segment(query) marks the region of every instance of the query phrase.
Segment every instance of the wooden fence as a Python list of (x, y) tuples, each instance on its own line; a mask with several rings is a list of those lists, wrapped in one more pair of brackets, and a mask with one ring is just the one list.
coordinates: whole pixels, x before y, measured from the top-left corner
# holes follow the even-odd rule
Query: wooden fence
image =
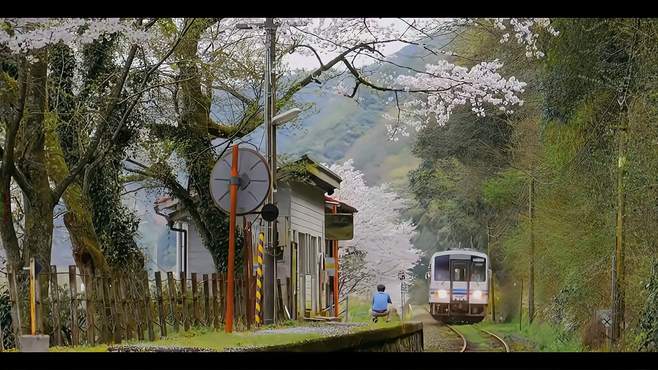
[[(51, 266), (51, 272), (39, 274), (40, 286), (48, 285), (48, 293), (44, 296), (37, 291), (37, 332), (51, 335), (51, 345), (55, 346), (110, 344), (132, 339), (153, 341), (169, 334), (194, 327), (205, 327), (219, 329), (223, 328), (226, 297), (226, 276), (220, 273), (206, 274), (191, 273), (188, 279), (183, 273), (176, 276), (170, 272), (165, 273), (155, 272), (151, 278), (145, 271), (141, 276), (127, 275), (82, 275), (73, 264), (67, 272), (58, 272), (55, 266)], [(241, 274), (235, 277), (235, 299), (234, 326), (236, 330), (249, 330), (254, 323), (255, 291), (255, 279)], [(27, 282), (23, 271), (20, 276), (10, 270), (8, 275), (14, 335), (29, 334), (29, 305), (27, 297)]]

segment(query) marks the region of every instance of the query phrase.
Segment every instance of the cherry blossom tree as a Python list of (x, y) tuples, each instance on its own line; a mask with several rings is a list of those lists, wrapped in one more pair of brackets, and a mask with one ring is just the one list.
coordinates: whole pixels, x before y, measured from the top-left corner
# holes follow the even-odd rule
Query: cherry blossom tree
[[(398, 271), (409, 272), (420, 257), (420, 252), (414, 248), (411, 241), (415, 234), (415, 228), (411, 221), (402, 219), (401, 213), (407, 206), (406, 201), (395, 192), (386, 184), (375, 186), (368, 186), (361, 171), (354, 168), (352, 159), (328, 167), (342, 178), (340, 189), (335, 191), (333, 197), (356, 208), (359, 212), (355, 214), (354, 237), (351, 241), (347, 241), (342, 249), (340, 258), (344, 261), (341, 265), (341, 296), (351, 292), (360, 293), (371, 291), (375, 285), (381, 283), (386, 285), (387, 289), (394, 297), (399, 296), (400, 289), (398, 277)], [(343, 270), (346, 266), (348, 271)]]
[[(500, 34), (500, 44), (510, 44), (510, 34), (514, 34), (518, 46), (525, 48), (527, 58), (540, 58), (544, 56), (537, 44), (539, 32), (544, 31), (553, 36), (559, 35), (547, 18), (518, 19), (514, 18), (470, 19), (436, 19), (432, 18), (400, 19), (407, 27), (401, 28), (377, 19), (365, 19), (345, 18), (318, 22), (314, 28), (290, 27), (290, 50), (303, 49), (316, 55), (322, 71), (333, 64), (341, 65), (354, 81), (351, 93), (344, 85), (339, 85), (338, 93), (353, 98), (361, 85), (377, 90), (394, 93), (389, 102), (395, 101), (399, 112), (396, 117), (385, 115), (390, 122), (388, 128), (392, 137), (409, 134), (408, 129), (420, 130), (429, 121), (442, 125), (448, 120), (454, 109), (459, 106), (468, 106), (481, 117), (485, 115), (485, 106), (493, 107), (505, 112), (513, 113), (513, 107), (523, 105), (522, 95), (526, 84), (513, 76), (505, 77), (497, 72), (504, 65), (501, 60), (478, 61), (469, 67), (460, 66), (443, 59), (455, 55), (447, 46), (429, 47), (427, 40), (447, 34), (456, 39), (468, 27), (479, 28)], [(387, 61), (379, 49), (389, 43), (400, 43), (420, 46), (441, 59), (436, 63), (426, 65), (424, 71)], [(371, 75), (363, 68), (357, 68), (354, 62), (357, 57), (368, 58), (378, 62), (392, 64), (400, 70), (397, 75)], [(325, 50), (331, 50), (340, 54), (325, 65), (315, 47), (309, 43)], [(402, 103), (399, 95), (414, 95)]]

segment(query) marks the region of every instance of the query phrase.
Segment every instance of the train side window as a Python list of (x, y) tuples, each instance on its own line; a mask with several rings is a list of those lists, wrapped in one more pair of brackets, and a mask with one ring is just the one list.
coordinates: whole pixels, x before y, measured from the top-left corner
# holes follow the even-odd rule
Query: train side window
[(450, 272), (449, 271), (450, 257), (446, 255), (447, 256), (439, 256), (435, 257), (434, 264), (434, 281), (449, 281)]

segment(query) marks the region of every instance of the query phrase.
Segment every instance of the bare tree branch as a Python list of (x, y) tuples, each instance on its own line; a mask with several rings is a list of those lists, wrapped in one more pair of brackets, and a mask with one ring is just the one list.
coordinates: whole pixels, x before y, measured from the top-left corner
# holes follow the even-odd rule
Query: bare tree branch
[[(139, 100), (136, 97), (124, 113), (112, 135), (110, 142), (106, 147), (88, 167), (85, 172), (83, 180), (83, 191), (88, 192), (90, 184), (89, 177), (93, 170), (106, 156), (109, 152), (117, 138), (124, 124)], [(140, 92), (137, 97), (141, 96), (146, 91), (145, 87), (151, 74), (157, 70), (162, 64), (175, 50), (191, 27), (195, 19), (192, 19), (186, 26), (168, 52), (154, 65), (149, 69), (143, 79), (142, 84), (140, 87)], [(135, 45), (131, 51), (135, 50)], [(134, 51), (132, 55), (134, 58)], [(125, 76), (123, 81), (125, 82)]]

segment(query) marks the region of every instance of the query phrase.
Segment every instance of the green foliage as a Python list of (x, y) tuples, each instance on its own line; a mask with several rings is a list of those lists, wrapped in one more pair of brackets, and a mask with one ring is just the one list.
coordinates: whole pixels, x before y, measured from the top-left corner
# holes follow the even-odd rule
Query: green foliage
[(652, 271), (648, 281), (646, 284), (644, 293), (646, 297), (645, 305), (641, 313), (639, 329), (640, 344), (639, 349), (641, 350), (656, 351), (658, 344), (658, 262), (654, 261)]
[[(74, 95), (73, 89), (74, 73), (76, 62), (70, 49), (63, 45), (55, 46), (51, 55), (50, 64), (52, 82), (50, 86), (50, 107), (60, 118), (57, 128), (58, 137), (68, 166), (72, 168), (84, 153), (90, 133), (86, 124), (84, 111), (80, 111), (80, 101), (85, 102), (85, 109), (91, 110), (95, 109), (102, 110), (107, 102), (102, 91), (108, 87), (109, 76), (118, 72), (119, 68), (114, 53), (118, 37), (114, 35), (106, 39), (98, 40), (84, 47), (82, 60), (80, 65), (83, 83), (81, 91)], [(89, 191), (86, 195), (90, 201), (94, 228), (104, 254), (110, 266), (114, 269), (141, 269), (144, 265), (143, 253), (135, 242), (135, 238), (139, 221), (135, 215), (122, 204), (121, 197), (123, 186), (119, 176), (122, 171), (122, 163), (140, 125), (144, 123), (144, 118), (137, 108), (127, 119), (133, 123), (123, 128), (113, 142), (113, 146), (106, 156), (89, 175)], [(128, 107), (128, 102), (123, 102), (112, 112), (104, 140), (112, 140), (111, 134)], [(127, 83), (128, 89), (135, 88), (142, 83), (140, 72), (129, 76)], [(78, 178), (78, 183), (83, 186), (84, 178)]]
[(15, 345), (15, 340), (12, 328), (11, 308), (9, 292), (7, 288), (2, 288), (0, 291), (0, 330), (2, 331), (3, 347), (6, 349), (13, 348)]
[[(457, 42), (461, 55), (502, 59), (505, 63), (505, 71), (529, 83), (524, 97), (530, 102), (507, 119), (510, 131), (497, 137), (498, 155), (481, 155), (468, 122), (477, 122), (468, 111), (454, 117), (444, 128), (424, 132), (413, 151), (423, 159), (423, 164), (409, 175), (419, 211), (413, 211), (426, 234), (419, 237), (419, 242), (441, 244), (446, 229), (464, 235), (488, 228), (495, 275), (501, 289), (496, 293), (504, 302), (496, 307), (505, 318), (518, 314), (518, 287), (512, 284), (522, 279), (528, 283), (530, 221), (528, 217), (528, 182), (531, 175), (535, 180), (534, 215), (536, 324), (527, 329), (527, 334), (538, 338), (541, 349), (577, 348), (570, 344), (580, 333), (585, 336), (596, 310), (610, 308), (611, 254), (615, 244), (619, 128), (627, 124), (629, 137), (625, 157), (626, 172), (623, 189), (626, 203), (624, 234), (626, 250), (626, 323), (643, 348), (648, 350), (654, 337), (652, 282), (645, 285), (654, 268), (646, 256), (655, 255), (658, 249), (655, 239), (658, 192), (654, 176), (658, 169), (658, 136), (656, 98), (658, 88), (654, 77), (658, 68), (658, 21), (643, 19), (557, 19), (553, 25), (561, 32), (559, 37), (539, 37), (547, 58), (539, 62), (522, 63), (523, 56), (512, 48), (498, 48), (488, 35), (474, 34), (470, 42)], [(457, 210), (478, 209), (478, 218)], [(483, 202), (482, 208), (468, 207), (476, 200)], [(561, 334), (553, 333), (541, 325), (549, 325)], [(550, 346), (551, 340), (561, 344)]]
[(502, 209), (510, 206), (516, 203), (518, 194), (522, 193), (523, 189), (527, 182), (527, 178), (525, 174), (515, 169), (508, 169), (503, 171), (495, 177), (489, 179), (483, 183), (483, 197), (485, 202), (497, 209)]
[(519, 328), (518, 317), (515, 322), (505, 323), (498, 323), (484, 322), (478, 325), (484, 329), (492, 332), (502, 337), (511, 346), (511, 350), (515, 352), (515, 347), (526, 341), (529, 342), (530, 346), (523, 346), (525, 350), (545, 352), (579, 352), (583, 350), (583, 346), (575, 335), (565, 332), (556, 326), (545, 323), (534, 323), (529, 325), (525, 320), (520, 331)]

